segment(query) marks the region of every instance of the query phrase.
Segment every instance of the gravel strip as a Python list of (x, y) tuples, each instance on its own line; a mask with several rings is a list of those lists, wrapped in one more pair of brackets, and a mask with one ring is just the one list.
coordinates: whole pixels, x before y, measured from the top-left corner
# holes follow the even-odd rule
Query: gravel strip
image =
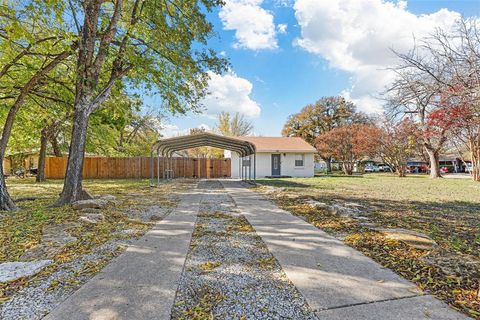
[(225, 193), (221, 184), (217, 181), (203, 181), (198, 186), (208, 192), (202, 201), (191, 244), (172, 311), (172, 319), (311, 319), (317, 319), (304, 298), (288, 279), (278, 263), (264, 243), (244, 217), (235, 210), (235, 204), (229, 195)]
[[(135, 229), (126, 229), (114, 233), (118, 238), (107, 242), (94, 249), (89, 253), (70, 262), (51, 266), (56, 269), (47, 276), (40, 276), (31, 280), (28, 285), (17, 293), (10, 299), (3, 303), (0, 302), (0, 320), (14, 320), (25, 319), (32, 320), (41, 319), (90, 279), (116, 256), (122, 253), (124, 248), (132, 243), (143, 233)], [(174, 207), (163, 208), (157, 205), (151, 205), (156, 202), (145, 198), (142, 205), (125, 209), (123, 213), (131, 218), (146, 222), (159, 221), (171, 213)], [(179, 198), (177, 194), (172, 193), (169, 198), (173, 200)], [(143, 197), (143, 194), (138, 194), (137, 197)]]
[(0, 306), (0, 319), (4, 320), (33, 319), (40, 319), (47, 314), (93, 276), (93, 273), (85, 272), (86, 268), (94, 268), (95, 265), (100, 264), (106, 259), (109, 259), (121, 253), (120, 246), (127, 245), (130, 241), (128, 240), (115, 240), (106, 243), (96, 248), (90, 253), (68, 263), (58, 265), (56, 270), (48, 276), (30, 284), (19, 292), (9, 300)]

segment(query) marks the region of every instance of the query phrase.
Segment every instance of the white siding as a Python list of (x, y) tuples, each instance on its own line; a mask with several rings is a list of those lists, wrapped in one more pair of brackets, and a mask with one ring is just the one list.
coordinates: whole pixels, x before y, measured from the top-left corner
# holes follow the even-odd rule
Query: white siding
[[(314, 177), (314, 153), (304, 153), (304, 167), (295, 167), (296, 153), (279, 153), (281, 156), (281, 175), (285, 176), (300, 177)], [(271, 168), (271, 157), (272, 153), (257, 153), (256, 168), (256, 175), (258, 179), (266, 176), (271, 176), (272, 171)], [(225, 157), (231, 157), (231, 174), (232, 178), (239, 178), (239, 161), (238, 154), (234, 152), (226, 152)], [(251, 174), (253, 179), (253, 155), (252, 158), (252, 168)]]

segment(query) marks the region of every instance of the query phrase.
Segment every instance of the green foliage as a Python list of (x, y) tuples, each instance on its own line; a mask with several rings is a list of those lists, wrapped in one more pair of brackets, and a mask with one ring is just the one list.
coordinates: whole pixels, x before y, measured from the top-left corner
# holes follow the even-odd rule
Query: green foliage
[[(123, 67), (131, 66), (130, 71), (117, 81), (110, 96), (90, 118), (87, 152), (104, 155), (148, 155), (153, 142), (159, 138), (161, 110), (176, 113), (184, 113), (188, 110), (200, 110), (200, 100), (206, 92), (208, 76), (207, 71), (222, 72), (228, 63), (222, 58), (217, 57), (215, 52), (206, 48), (209, 39), (213, 34), (213, 27), (206, 19), (205, 14), (223, 2), (215, 0), (199, 1), (195, 0), (183, 1), (169, 0), (161, 2), (149, 0), (125, 0), (116, 31), (110, 44), (98, 82), (95, 86), (96, 90), (101, 90), (109, 80), (112, 71), (119, 60)], [(41, 67), (53, 59), (56, 54), (79, 44), (77, 30), (84, 8), (81, 1), (39, 0), (4, 2), (0, 3), (0, 77), (3, 83), (0, 87), (0, 118), (4, 124), (8, 112), (17, 97), (20, 89)], [(68, 150), (68, 142), (71, 137), (71, 123), (75, 98), (77, 72), (76, 68), (77, 58), (73, 55), (48, 73), (47, 77), (32, 90), (17, 116), (8, 150), (9, 154), (39, 149), (40, 131), (44, 128), (50, 128), (60, 143), (64, 153)], [(162, 104), (155, 112), (145, 113), (140, 97), (131, 92), (160, 95)], [(99, 2), (101, 7), (99, 22), (99, 40), (112, 18), (113, 2)], [(139, 8), (138, 16), (132, 21), (132, 13)], [(126, 44), (121, 53), (119, 43), (124, 40)]]
[(351, 124), (368, 124), (373, 121), (362, 113), (356, 111), (355, 105), (351, 102), (346, 100), (342, 97), (324, 97), (313, 104), (306, 105), (300, 112), (290, 116), (284, 126), (282, 132), (282, 136), (290, 136), (301, 137), (306, 141), (313, 145), (315, 144), (315, 140), (319, 135), (327, 132), (335, 128)]

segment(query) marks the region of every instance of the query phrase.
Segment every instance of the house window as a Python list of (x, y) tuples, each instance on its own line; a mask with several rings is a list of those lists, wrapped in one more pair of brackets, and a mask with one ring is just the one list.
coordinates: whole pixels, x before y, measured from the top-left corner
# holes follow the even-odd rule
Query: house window
[(304, 165), (304, 154), (296, 154), (295, 157), (295, 167), (303, 167)]

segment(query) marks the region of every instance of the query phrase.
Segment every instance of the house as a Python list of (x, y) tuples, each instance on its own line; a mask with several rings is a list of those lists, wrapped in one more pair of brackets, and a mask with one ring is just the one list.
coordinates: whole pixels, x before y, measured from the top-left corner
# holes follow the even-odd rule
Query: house
[[(251, 161), (256, 161), (256, 178), (285, 176), (292, 177), (314, 177), (314, 156), (316, 149), (302, 139), (297, 137), (236, 137), (236, 139), (250, 142), (255, 146), (256, 152), (256, 160), (254, 160), (254, 155), (250, 157)], [(237, 153), (225, 150), (225, 158), (231, 158), (231, 178), (240, 178), (240, 170), (242, 163)], [(243, 166), (248, 165), (248, 159), (244, 159)], [(252, 165), (250, 171), (255, 167)]]
[(38, 168), (38, 158), (39, 154), (35, 151), (29, 151), (27, 152), (21, 152), (13, 154), (7, 154), (3, 160), (3, 170), (5, 175), (10, 175), (19, 170), (21, 171), (25, 171), (25, 169), (30, 170)]

